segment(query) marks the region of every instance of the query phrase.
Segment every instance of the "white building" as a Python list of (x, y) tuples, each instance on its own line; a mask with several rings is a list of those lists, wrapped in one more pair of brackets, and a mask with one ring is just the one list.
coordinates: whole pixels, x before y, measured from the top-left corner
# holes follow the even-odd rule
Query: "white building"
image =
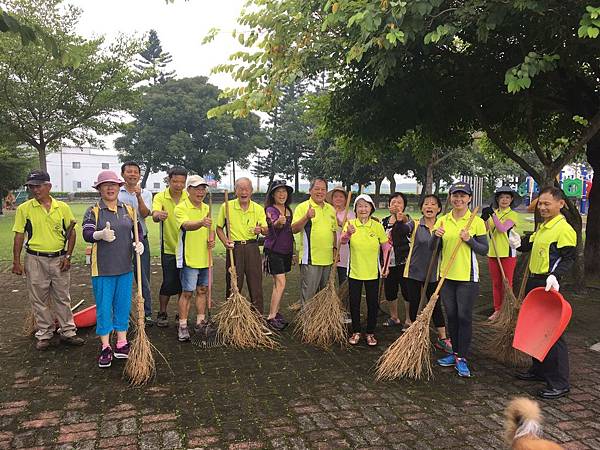
[[(120, 175), (120, 168), (122, 163), (119, 159), (117, 150), (105, 150), (97, 148), (63, 146), (60, 150), (47, 155), (47, 168), (55, 191), (74, 193), (75, 192), (89, 192), (94, 190), (92, 186), (100, 170), (112, 170)], [(165, 181), (166, 172), (151, 173), (145, 187), (152, 192), (158, 192), (166, 187)]]

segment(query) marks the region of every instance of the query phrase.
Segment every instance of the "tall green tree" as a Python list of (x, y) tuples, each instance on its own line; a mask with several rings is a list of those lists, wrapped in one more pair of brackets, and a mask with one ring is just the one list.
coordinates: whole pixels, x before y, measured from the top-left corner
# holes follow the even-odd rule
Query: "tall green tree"
[(137, 99), (137, 93), (132, 89), (141, 79), (129, 68), (138, 49), (137, 43), (123, 36), (107, 46), (102, 39), (86, 40), (76, 35), (74, 30), (81, 12), (73, 7), (63, 8), (60, 0), (12, 0), (7, 2), (8, 7), (14, 9), (15, 15), (37, 24), (52, 34), (61, 49), (76, 49), (79, 59), (77, 66), (65, 66), (44, 47), (33, 45), (24, 46), (16, 36), (6, 33), (0, 34), (0, 120), (18, 141), (32, 146), (37, 151), (40, 168), (46, 170), (46, 153), (55, 149), (66, 139), (77, 144), (98, 143), (98, 135), (113, 133), (117, 130), (121, 113), (131, 108)]
[(156, 30), (150, 29), (143, 48), (140, 52), (138, 61), (133, 66), (143, 74), (147, 74), (150, 78), (152, 84), (162, 84), (176, 76), (176, 70), (168, 70), (168, 66), (172, 63), (172, 55), (168, 52), (164, 51)]
[(142, 97), (140, 105), (133, 113), (134, 120), (121, 128), (123, 135), (115, 140), (115, 147), (119, 150), (122, 160), (135, 160), (145, 168), (142, 183), (144, 187), (150, 173), (165, 169), (173, 165), (181, 165), (196, 173), (203, 175), (212, 175), (217, 179), (228, 164), (234, 163), (242, 167), (249, 167), (249, 157), (256, 149), (264, 146), (264, 136), (261, 130), (258, 116), (253, 114), (245, 118), (234, 118), (229, 116), (207, 119), (208, 110), (225, 102), (220, 97), (221, 91), (215, 86), (208, 83), (206, 77), (197, 77), (168, 81), (163, 84), (152, 85), (141, 89)]

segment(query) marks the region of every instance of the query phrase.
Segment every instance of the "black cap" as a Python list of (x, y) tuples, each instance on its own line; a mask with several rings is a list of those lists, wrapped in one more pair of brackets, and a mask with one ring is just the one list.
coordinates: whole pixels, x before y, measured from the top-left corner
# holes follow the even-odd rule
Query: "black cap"
[(42, 185), (50, 182), (50, 177), (48, 173), (44, 171), (40, 170), (32, 170), (28, 175), (25, 185)]
[(472, 189), (469, 183), (463, 182), (455, 182), (457, 183), (452, 184), (449, 189), (449, 193), (452, 194), (456, 192), (463, 192), (469, 195), (470, 196), (472, 196)]
[(275, 180), (272, 182), (268, 195), (272, 195), (276, 189), (280, 187), (284, 187), (287, 189), (288, 195), (288, 196), (292, 194), (293, 192), (293, 188), (287, 184), (285, 180)]

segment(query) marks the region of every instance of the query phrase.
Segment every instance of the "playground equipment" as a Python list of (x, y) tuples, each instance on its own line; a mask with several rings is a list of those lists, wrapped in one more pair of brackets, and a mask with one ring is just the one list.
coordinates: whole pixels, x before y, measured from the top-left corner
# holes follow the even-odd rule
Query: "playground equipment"
[[(570, 166), (565, 166), (558, 176), (561, 188), (566, 196), (577, 202), (581, 214), (587, 214), (589, 206), (589, 196), (592, 185), (593, 171), (583, 164), (578, 164)], [(523, 198), (527, 207), (537, 195), (539, 191), (539, 186), (529, 175), (524, 182), (519, 185), (518, 192)]]

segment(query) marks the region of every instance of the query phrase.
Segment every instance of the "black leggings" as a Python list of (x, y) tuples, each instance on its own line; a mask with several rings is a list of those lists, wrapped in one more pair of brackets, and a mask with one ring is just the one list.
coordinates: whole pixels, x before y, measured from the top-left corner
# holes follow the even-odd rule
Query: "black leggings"
[(469, 353), (472, 337), (472, 314), (474, 302), (479, 292), (479, 283), (475, 282), (446, 280), (441, 292), (441, 298), (444, 304), (448, 322), (448, 329), (454, 351), (459, 358), (466, 358)]
[[(417, 315), (423, 282), (407, 278), (406, 281), (406, 288), (408, 296), (407, 300), (409, 303), (409, 314), (411, 321), (415, 322)], [(441, 303), (437, 301), (433, 311), (433, 323), (436, 328), (445, 327), (445, 322), (442, 310)], [(428, 301), (435, 290), (437, 283), (433, 282), (428, 284), (426, 291), (426, 297)]]
[(378, 289), (379, 279), (369, 280), (358, 280), (348, 277), (349, 289), (349, 299), (353, 333), (357, 333), (361, 332), (360, 308), (363, 283), (365, 287), (367, 306), (367, 326), (366, 333), (371, 335), (375, 331), (378, 309)]
[(384, 287), (385, 297), (387, 301), (394, 301), (398, 299), (399, 289), (405, 301), (408, 301), (408, 295), (406, 281), (407, 279), (403, 276), (405, 268), (404, 264), (401, 265), (389, 267), (389, 271), (388, 275), (384, 280)]

